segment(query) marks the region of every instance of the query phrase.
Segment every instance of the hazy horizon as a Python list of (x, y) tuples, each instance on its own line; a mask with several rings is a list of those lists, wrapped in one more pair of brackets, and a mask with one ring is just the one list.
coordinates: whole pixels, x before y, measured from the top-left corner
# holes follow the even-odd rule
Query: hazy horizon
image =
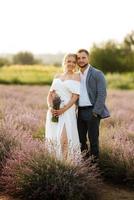
[(111, 39), (116, 41), (121, 42), (127, 34), (134, 30), (134, 14), (133, 10), (134, 4), (133, 0), (93, 0), (95, 1), (89, 0), (42, 0), (0, 0), (0, 22), (1, 26), (0, 39), (0, 54), (13, 54), (17, 53), (21, 51), (28, 51), (34, 54), (53, 54), (70, 52), (74, 52), (80, 48), (84, 48), (89, 49), (95, 43), (99, 43), (107, 41)]

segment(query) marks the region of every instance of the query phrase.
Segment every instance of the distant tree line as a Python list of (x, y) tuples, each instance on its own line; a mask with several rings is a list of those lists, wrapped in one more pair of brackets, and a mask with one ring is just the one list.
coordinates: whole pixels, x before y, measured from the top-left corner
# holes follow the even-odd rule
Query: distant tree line
[(38, 64), (42, 61), (35, 59), (33, 54), (29, 52), (19, 52), (19, 53), (13, 56), (13, 64), (28, 65)]
[[(97, 66), (97, 68), (100, 68), (103, 72), (107, 73), (108, 72), (130, 72), (134, 71), (134, 31), (130, 32), (132, 33), (127, 34), (122, 43), (118, 43), (112, 40), (110, 40), (102, 44), (94, 44), (90, 50), (90, 62), (93, 66)], [(12, 57), (12, 61), (10, 61), (6, 58), (0, 58), (0, 67), (6, 65), (16, 64), (21, 65), (28, 65), (41, 64), (43, 63), (41, 59), (36, 59), (32, 53), (30, 52), (19, 52)], [(59, 65), (59, 63), (52, 63), (56, 65), (55, 66)]]
[(31, 65), (38, 64), (42, 64), (42, 61), (38, 59), (35, 59), (34, 55), (30, 52), (24, 51), (26, 52), (20, 52), (16, 54), (12, 57), (12, 61), (10, 61), (6, 58), (0, 58), (0, 67), (6, 65), (16, 64), (19, 65)]
[(118, 44), (117, 43), (113, 41), (109, 41), (100, 45), (98, 45), (94, 44), (92, 48), (90, 50), (90, 63), (98, 68), (99, 68), (104, 72), (130, 72), (134, 71), (134, 31), (133, 31), (125, 37), (122, 43)]
[(0, 67), (1, 67), (5, 65), (7, 66), (11, 64), (11, 62), (6, 58), (2, 58), (4, 57), (0, 58)]

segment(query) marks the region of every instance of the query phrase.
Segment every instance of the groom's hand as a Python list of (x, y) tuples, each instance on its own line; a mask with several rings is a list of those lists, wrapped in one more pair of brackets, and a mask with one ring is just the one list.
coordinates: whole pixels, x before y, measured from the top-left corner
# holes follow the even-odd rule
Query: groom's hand
[(97, 114), (93, 112), (93, 116), (95, 117), (99, 117), (98, 116)]

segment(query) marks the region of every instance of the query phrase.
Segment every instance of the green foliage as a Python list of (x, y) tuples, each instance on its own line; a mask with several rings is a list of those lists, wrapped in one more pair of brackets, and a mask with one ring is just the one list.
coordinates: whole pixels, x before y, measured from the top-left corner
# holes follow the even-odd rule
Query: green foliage
[(134, 72), (132, 73), (126, 73), (122, 74), (118, 73), (113, 73), (115, 74), (108, 73), (106, 76), (108, 88), (117, 89), (134, 89)]
[(5, 65), (9, 65), (10, 63), (8, 59), (6, 58), (0, 58), (0, 67), (4, 66)]
[(16, 64), (25, 65), (29, 65), (36, 64), (36, 61), (32, 53), (28, 52), (21, 52), (17, 53), (17, 54), (13, 56), (13, 63)]
[[(0, 83), (3, 84), (9, 84), (36, 85), (50, 85), (55, 74), (57, 74), (61, 72), (62, 71), (62, 67), (46, 66), (37, 65), (33, 66), (26, 66), (18, 65), (20, 66), (14, 65), (13, 67), (13, 65), (9, 67), (4, 67), (0, 68)], [(128, 89), (134, 89), (134, 72), (130, 72), (132, 73), (108, 73), (106, 76), (106, 77), (108, 88)]]
[(130, 52), (134, 50), (134, 31), (132, 31), (132, 32), (126, 35), (126, 37), (125, 37), (123, 42), (124, 48), (125, 50), (126, 48), (127, 52)]
[(55, 74), (59, 73), (61, 70), (61, 68), (57, 67), (50, 66), (48, 67), (39, 65), (29, 66), (17, 65), (13, 65), (9, 67), (6, 67), (6, 66), (0, 69), (0, 83), (7, 84), (21, 84), (38, 85), (42, 85), (47, 84), (45, 85), (50, 85)]
[(39, 128), (36, 132), (32, 134), (33, 138), (36, 139), (36, 138), (42, 141), (44, 140), (44, 131), (45, 133), (44, 127), (42, 128), (43, 127)]
[(129, 34), (128, 34), (124, 40), (121, 44), (117, 44), (117, 43), (113, 41), (109, 41), (99, 45), (94, 44), (90, 52), (90, 63), (94, 66), (98, 67), (104, 72), (112, 72), (110, 73), (117, 72), (127, 72), (134, 71), (134, 32), (133, 32)]
[[(131, 187), (134, 187), (134, 177), (133, 170), (130, 169), (129, 164), (128, 162), (125, 162), (125, 159), (120, 160), (120, 155), (123, 153), (119, 151), (118, 149), (117, 154), (115, 157), (115, 155), (113, 156), (114, 153), (111, 151), (115, 151), (112, 149), (112, 150), (105, 147), (102, 151), (100, 157), (99, 165), (105, 179), (117, 184), (125, 184)], [(130, 159), (131, 161), (131, 158)], [(132, 163), (133, 165), (133, 162)]]

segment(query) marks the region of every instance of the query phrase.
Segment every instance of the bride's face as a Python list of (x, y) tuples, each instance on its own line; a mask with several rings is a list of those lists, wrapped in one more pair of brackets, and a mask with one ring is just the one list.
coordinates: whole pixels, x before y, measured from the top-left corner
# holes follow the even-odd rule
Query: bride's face
[(66, 58), (65, 61), (64, 65), (65, 67), (65, 71), (70, 72), (74, 72), (76, 68), (76, 58), (72, 56), (70, 56)]

